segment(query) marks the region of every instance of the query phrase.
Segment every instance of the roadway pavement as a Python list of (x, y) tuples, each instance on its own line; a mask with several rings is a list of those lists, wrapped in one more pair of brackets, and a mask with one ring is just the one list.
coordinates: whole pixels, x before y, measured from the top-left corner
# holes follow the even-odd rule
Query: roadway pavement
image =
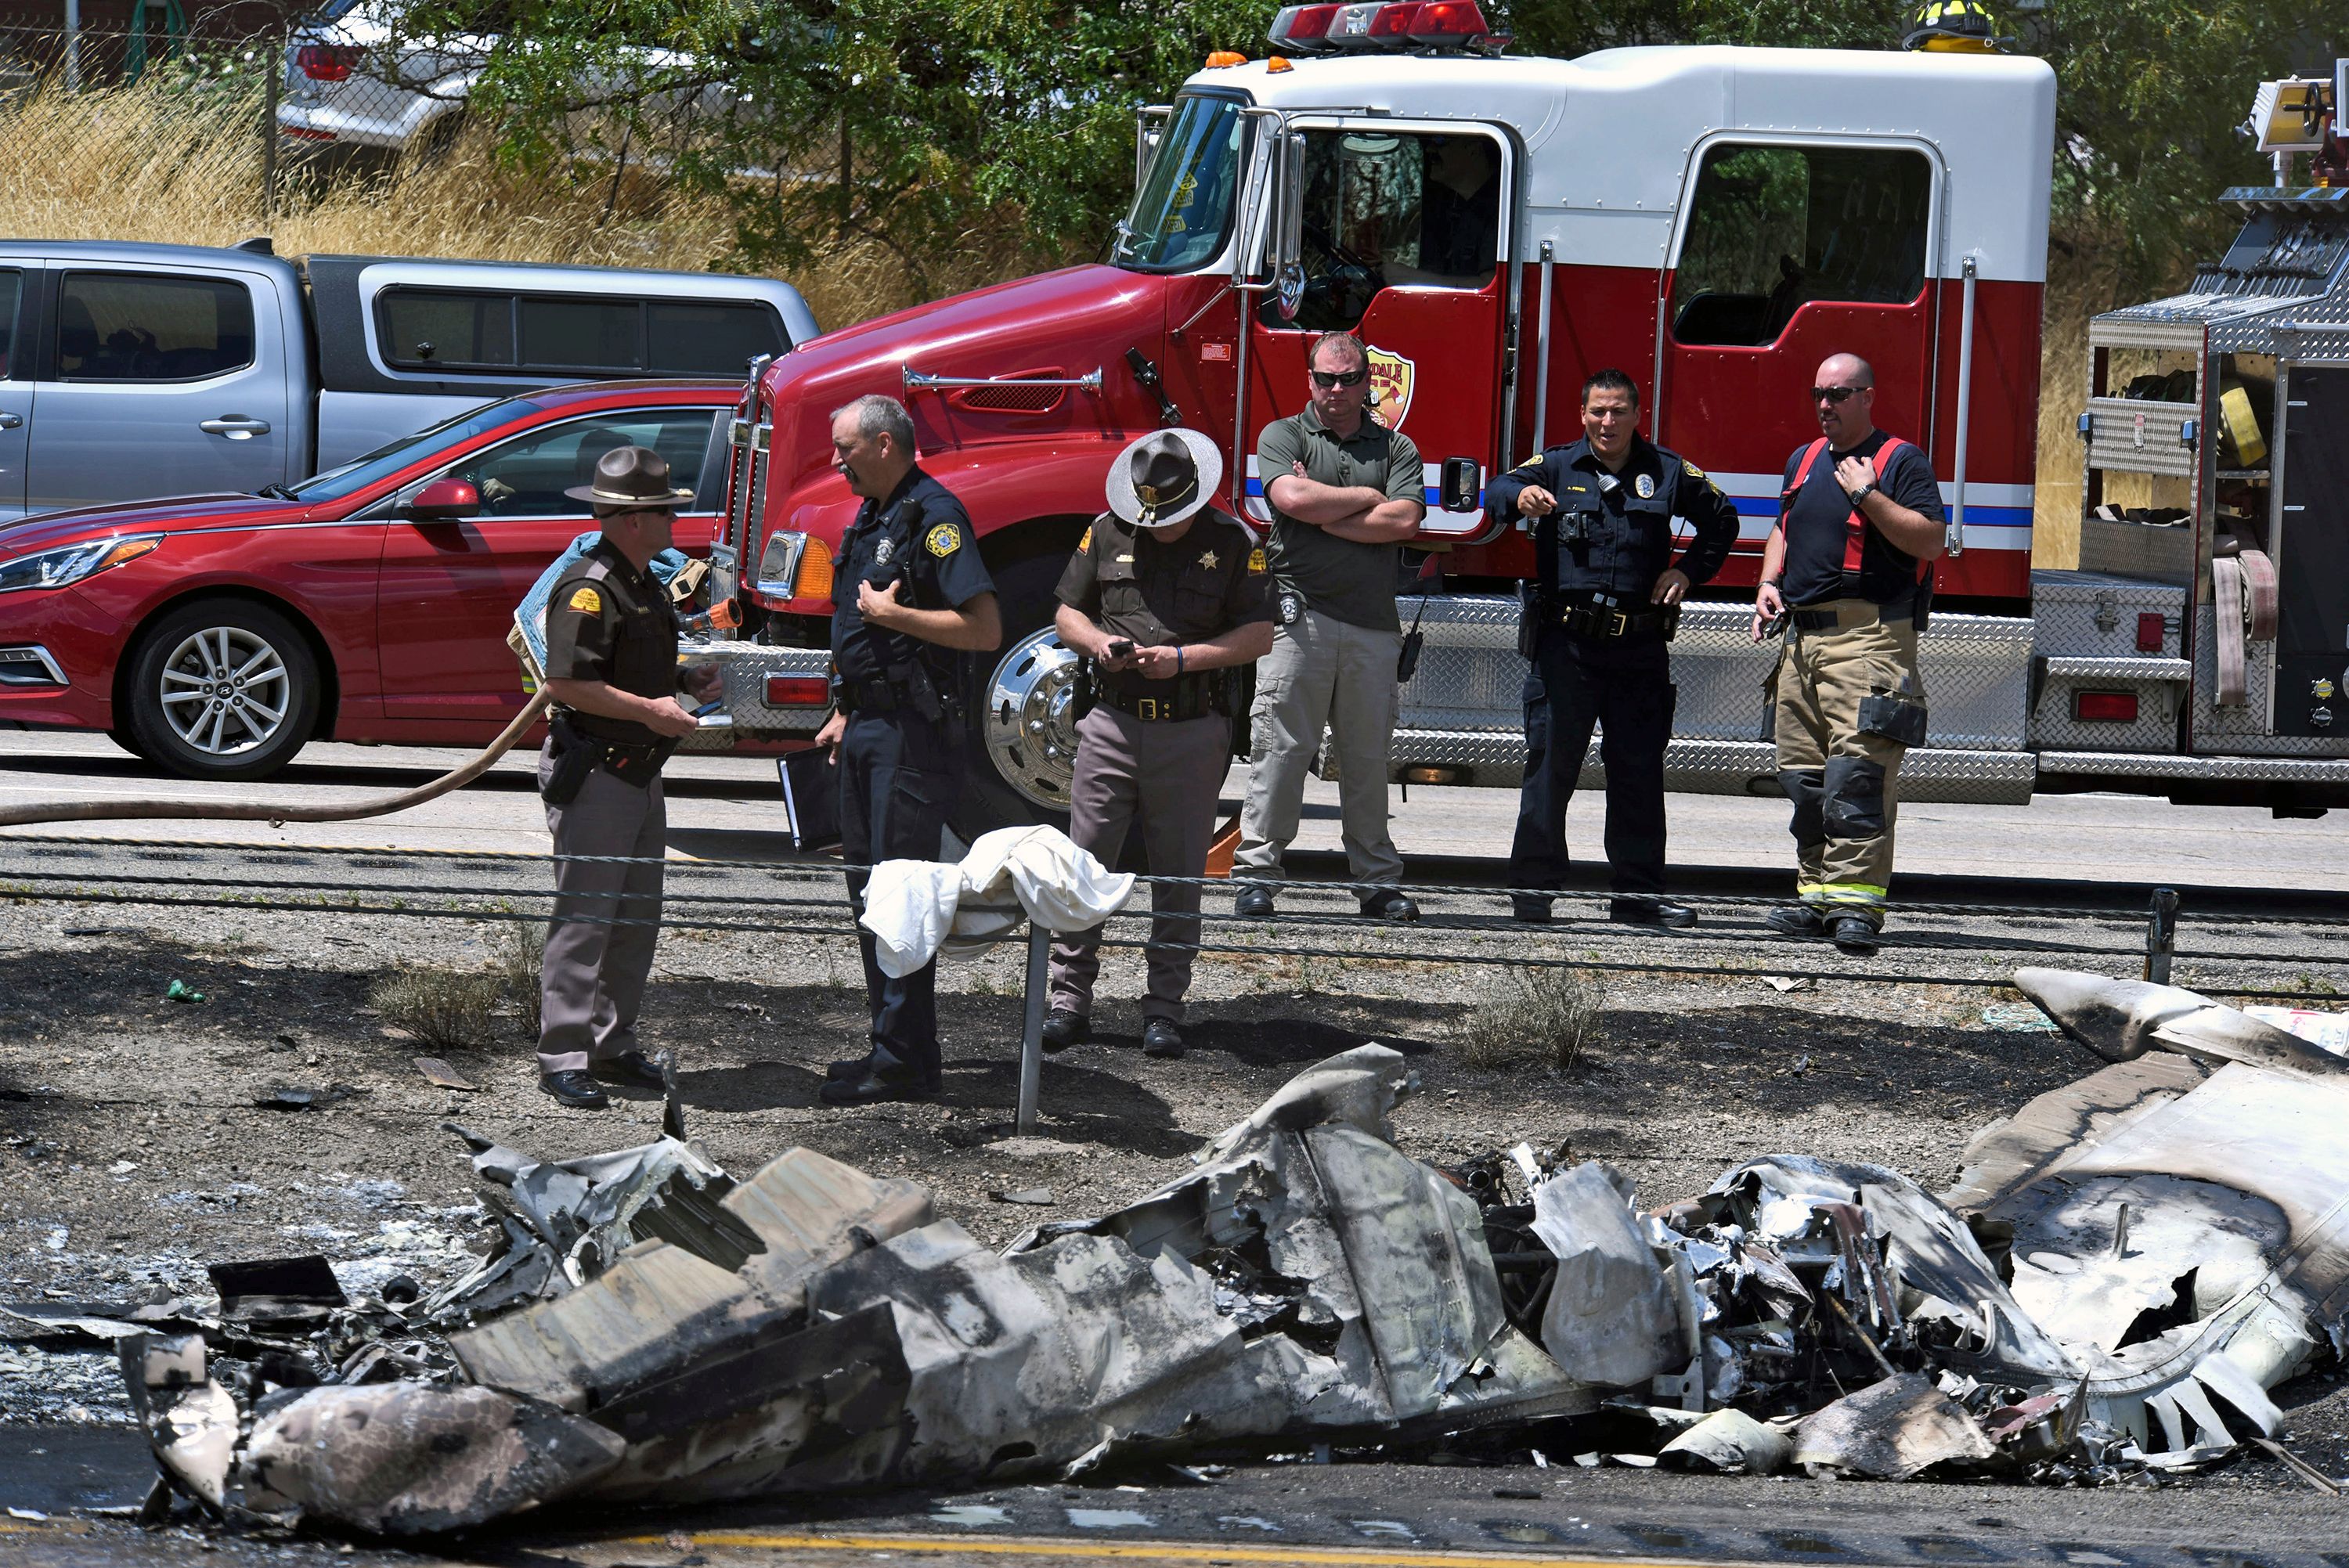
[[(2316, 820), (2275, 820), (2261, 810), (2175, 806), (2154, 798), (2055, 794), (2019, 806), (1910, 804), (1900, 810), (1900, 871), (1912, 896), (1937, 883), (2018, 879), (2054, 891), (2165, 885), (2272, 896), (2349, 893), (2349, 811)], [(414, 785), (461, 763), (469, 754), (451, 750), (316, 743), (280, 777), (260, 784), (199, 785), (163, 777), (99, 735), (0, 732), (0, 807), (58, 799), (154, 798), (192, 800), (353, 801)], [(480, 784), (399, 815), (339, 825), (161, 820), (17, 827), (7, 833), (542, 854), (547, 847), (542, 810), (531, 788), (531, 758), (508, 757)], [(719, 861), (792, 859), (772, 759), (691, 755), (672, 760), (667, 775), (673, 854)], [(1721, 891), (1774, 892), (1791, 858), (1783, 799), (1680, 794), (1670, 799), (1671, 863)], [(1499, 789), (1417, 787), (1397, 794), (1393, 835), (1407, 859), (1460, 881), (1496, 879), (1507, 851), (1516, 796)], [(1336, 786), (1309, 780), (1297, 868), (1308, 874), (1340, 874)], [(1595, 861), (1602, 834), (1603, 801), (1585, 792), (1569, 811), (1569, 839)], [(1222, 789), (1225, 811), (1237, 810), (1247, 770), (1236, 766)]]

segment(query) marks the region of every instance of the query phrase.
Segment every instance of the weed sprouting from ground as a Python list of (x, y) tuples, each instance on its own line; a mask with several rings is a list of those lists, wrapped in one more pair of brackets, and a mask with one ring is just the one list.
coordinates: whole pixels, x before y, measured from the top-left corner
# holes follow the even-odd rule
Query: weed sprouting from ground
[(434, 968), (397, 969), (378, 979), (370, 990), (370, 1004), (388, 1024), (402, 1029), (421, 1043), (442, 1050), (486, 1045), (491, 1041), (494, 1008), (503, 987), (501, 975), (493, 971), (465, 971)]
[(1459, 1030), (1459, 1056), (1473, 1068), (1496, 1069), (1531, 1066), (1572, 1067), (1599, 1037), (1606, 998), (1605, 983), (1591, 972), (1545, 967), (1505, 970), (1494, 978)]
[(545, 927), (534, 922), (509, 923), (500, 934), (493, 946), (492, 972), (507, 1002), (514, 1008), (529, 1038), (536, 1039), (541, 1030), (541, 978), (546, 935)]

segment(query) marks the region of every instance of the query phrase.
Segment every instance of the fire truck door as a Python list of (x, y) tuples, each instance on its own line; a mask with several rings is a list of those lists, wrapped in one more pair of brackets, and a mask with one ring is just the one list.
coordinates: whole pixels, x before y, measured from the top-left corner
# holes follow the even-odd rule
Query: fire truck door
[(1713, 473), (1737, 503), (1743, 521), (1741, 549), (1720, 581), (1741, 585), (1754, 582), (1761, 544), (1775, 520), (1784, 466), (1792, 449), (1818, 434), (1808, 392), (1820, 362), (1835, 353), (1856, 353), (1876, 372), (1875, 424), (1912, 442), (1928, 443), (1934, 322), (1928, 280), (1936, 165), (1926, 152), (1910, 145), (1769, 145), (1748, 139), (1717, 140), (1700, 150), (1671, 269), (1663, 277), (1665, 320), (1657, 437)]
[[(1411, 437), (1423, 458), (1428, 535), (1464, 535), (1482, 531), (1481, 511), (1446, 512), (1437, 510), (1437, 477), (1444, 459), (1469, 457), (1488, 475), (1498, 459), (1501, 336), (1505, 314), (1499, 253), (1513, 183), (1510, 148), (1491, 128), (1449, 122), (1383, 122), (1305, 127), (1302, 259), (1308, 284), (1295, 318), (1284, 320), (1270, 295), (1257, 295), (1249, 351), (1247, 427), (1250, 445), (1265, 424), (1306, 407), (1309, 346), (1323, 333), (1351, 330), (1368, 347), (1376, 419)], [(1245, 454), (1250, 510), (1259, 522), (1268, 518), (1252, 453)]]

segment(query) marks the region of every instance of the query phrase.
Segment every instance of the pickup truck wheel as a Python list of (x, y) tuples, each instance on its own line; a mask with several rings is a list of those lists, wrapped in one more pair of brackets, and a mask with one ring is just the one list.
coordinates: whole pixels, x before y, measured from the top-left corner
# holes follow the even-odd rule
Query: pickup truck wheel
[(135, 751), (171, 773), (197, 779), (245, 780), (264, 778), (281, 769), (309, 738), (319, 713), (320, 679), (309, 645), (287, 617), (261, 605), (224, 599), (194, 602), (168, 613), (143, 635), (133, 656), (127, 697), (128, 725)]
[(1012, 824), (1044, 823), (1066, 829), (1076, 740), (1068, 698), (1077, 660), (1061, 644), (1051, 621), (1058, 603), (1053, 591), (1066, 564), (1066, 554), (1047, 552), (1009, 562), (993, 573), (1006, 640), (999, 655), (976, 660), (979, 678), (970, 704), (966, 779), (953, 826), (967, 843), (987, 830)]

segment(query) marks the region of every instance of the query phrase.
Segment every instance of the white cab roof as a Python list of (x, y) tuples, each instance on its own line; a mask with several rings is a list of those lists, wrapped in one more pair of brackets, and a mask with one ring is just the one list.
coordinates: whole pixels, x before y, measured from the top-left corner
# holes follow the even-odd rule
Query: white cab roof
[(1946, 175), (1932, 272), (1954, 278), (1971, 251), (1984, 279), (2044, 283), (2054, 129), (2054, 73), (2039, 58), (1920, 52), (1661, 46), (1602, 51), (1568, 62), (1539, 57), (1376, 55), (1295, 59), (1292, 71), (1270, 72), (1264, 61), (1198, 72), (1186, 86), (1244, 89), (1257, 104), (1295, 111), (1330, 108), (1405, 119), (1494, 120), (1512, 127), (1526, 150), (1527, 211), (1516, 237), (1517, 256), (1534, 258), (1543, 240), (1556, 241), (1560, 259), (1578, 263), (1660, 268), (1670, 259), (1683, 189), (1707, 140), (1902, 139), (1937, 157)]

